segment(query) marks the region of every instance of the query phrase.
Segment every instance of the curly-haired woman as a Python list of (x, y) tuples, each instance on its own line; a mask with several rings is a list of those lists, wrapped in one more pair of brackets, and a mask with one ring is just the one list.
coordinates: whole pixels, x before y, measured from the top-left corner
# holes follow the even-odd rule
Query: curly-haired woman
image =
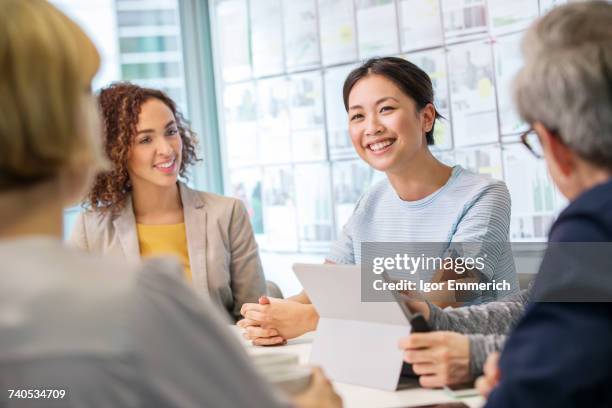
[(112, 163), (112, 169), (99, 175), (85, 203), (87, 209), (77, 220), (71, 238), (76, 246), (96, 252), (120, 254), (130, 261), (137, 261), (142, 257), (169, 254), (177, 256), (183, 264), (186, 277), (201, 295), (209, 296), (236, 318), (243, 303), (256, 301), (265, 291), (265, 282), (255, 240), (246, 210), (239, 200), (191, 189), (177, 179), (185, 178), (190, 165), (196, 161), (195, 136), (170, 98), (162, 92), (128, 83), (115, 83), (100, 91), (98, 99), (103, 119), (106, 152)]

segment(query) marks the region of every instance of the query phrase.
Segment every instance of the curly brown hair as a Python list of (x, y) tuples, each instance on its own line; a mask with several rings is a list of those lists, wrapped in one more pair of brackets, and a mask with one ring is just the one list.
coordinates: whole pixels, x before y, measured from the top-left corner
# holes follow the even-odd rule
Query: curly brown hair
[(137, 124), (142, 105), (149, 99), (154, 98), (166, 104), (173, 113), (182, 142), (182, 158), (179, 174), (182, 178), (186, 178), (189, 166), (199, 160), (196, 155), (196, 148), (197, 142), (195, 133), (189, 128), (188, 124), (172, 99), (163, 92), (158, 90), (146, 88), (127, 82), (116, 82), (99, 91), (98, 101), (102, 118), (103, 135), (105, 152), (112, 163), (112, 169), (97, 176), (93, 187), (85, 201), (84, 206), (96, 211), (117, 213), (121, 211), (132, 189), (127, 168), (128, 155), (137, 131)]

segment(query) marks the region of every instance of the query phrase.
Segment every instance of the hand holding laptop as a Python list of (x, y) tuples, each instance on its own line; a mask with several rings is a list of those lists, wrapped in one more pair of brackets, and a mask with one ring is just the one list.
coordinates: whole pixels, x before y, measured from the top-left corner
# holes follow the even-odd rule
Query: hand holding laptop
[(413, 333), (401, 339), (399, 343), (400, 349), (404, 350), (404, 361), (411, 364), (415, 374), (419, 375), (419, 382), (421, 386), (429, 388), (465, 383), (470, 381), (469, 362), (469, 341), (467, 336), (459, 333), (443, 331), (424, 333)]

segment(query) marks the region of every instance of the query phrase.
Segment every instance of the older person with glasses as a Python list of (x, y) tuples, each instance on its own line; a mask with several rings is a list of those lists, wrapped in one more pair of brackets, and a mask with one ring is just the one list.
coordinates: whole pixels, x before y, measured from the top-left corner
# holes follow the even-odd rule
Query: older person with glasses
[(549, 231), (549, 246), (532, 291), (533, 302), (509, 338), (498, 364), (497, 356), (492, 356), (485, 368), (485, 376), (477, 381), (481, 391), (489, 396), (486, 407), (596, 407), (612, 407), (612, 368), (612, 269), (608, 250), (612, 241), (612, 4), (599, 1), (567, 5), (554, 10), (535, 24), (527, 33), (524, 42), (525, 65), (515, 80), (515, 99), (521, 116), (532, 126), (520, 139), (536, 156), (545, 158), (552, 180), (570, 202)]
[[(484, 368), (485, 374), (477, 383), (485, 395), (501, 380), (489, 398), (488, 407), (585, 406), (612, 406), (612, 370), (607, 368), (612, 357), (612, 308), (610, 303), (587, 303), (586, 300), (612, 300), (612, 275), (609, 261), (599, 264), (576, 253), (579, 248), (591, 249), (612, 241), (612, 66), (612, 5), (605, 2), (585, 2), (556, 8), (532, 26), (524, 39), (525, 66), (515, 80), (515, 98), (520, 114), (532, 126), (521, 137), (521, 141), (536, 157), (545, 159), (553, 181), (571, 203), (559, 216), (549, 232), (550, 246), (533, 287), (505, 301), (446, 311), (424, 303), (412, 302), (410, 307), (422, 313), (437, 332), (413, 334), (399, 341), (407, 362), (413, 363), (414, 371), (422, 375), (420, 382), (439, 386), (467, 381), (483, 369), (484, 355), (503, 347), (509, 330), (518, 325), (507, 342), (499, 367), (494, 353)], [(577, 246), (562, 261), (556, 258), (564, 248), (573, 248), (567, 242), (584, 242), (583, 247)], [(459, 347), (463, 336), (469, 337), (470, 350)], [(560, 294), (565, 294), (572, 303), (555, 302), (564, 299)], [(529, 303), (533, 300), (544, 300), (549, 302)], [(596, 253), (599, 261), (606, 254)]]

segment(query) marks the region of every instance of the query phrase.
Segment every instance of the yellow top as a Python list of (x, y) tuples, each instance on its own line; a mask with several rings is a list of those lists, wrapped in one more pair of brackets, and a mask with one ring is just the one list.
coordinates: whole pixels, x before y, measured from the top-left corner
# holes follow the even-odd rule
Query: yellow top
[(178, 257), (183, 266), (186, 279), (191, 282), (192, 278), (188, 250), (185, 225), (183, 222), (179, 224), (155, 225), (136, 224), (140, 253), (142, 257), (147, 257), (163, 255), (173, 255)]

